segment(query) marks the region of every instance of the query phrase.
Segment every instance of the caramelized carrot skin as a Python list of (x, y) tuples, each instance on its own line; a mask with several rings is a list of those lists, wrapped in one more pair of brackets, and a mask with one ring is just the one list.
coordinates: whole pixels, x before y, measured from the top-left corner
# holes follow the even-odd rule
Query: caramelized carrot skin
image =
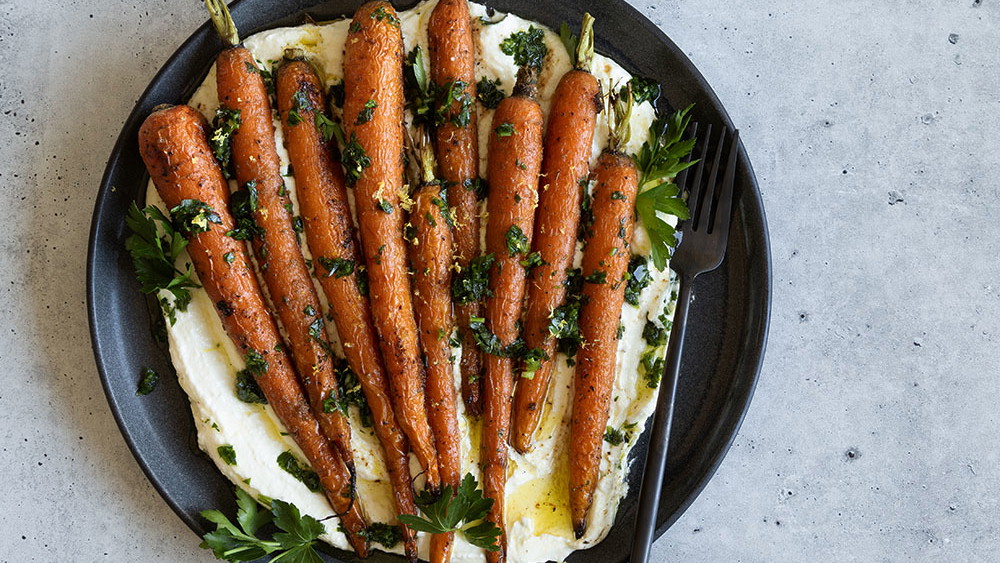
[(542, 359), (532, 379), (519, 378), (515, 395), (511, 444), (517, 451), (524, 453), (531, 449), (533, 435), (539, 424), (556, 354), (556, 341), (549, 331), (549, 321), (554, 310), (564, 303), (566, 272), (572, 267), (581, 212), (581, 201), (589, 170), (594, 130), (600, 105), (600, 84), (590, 72), (571, 70), (562, 77), (554, 95), (545, 136), (544, 154), (539, 193), (539, 206), (531, 249), (539, 253), (542, 263), (532, 269), (529, 275), (524, 328), (526, 347), (542, 349), (549, 359)]
[[(211, 224), (208, 231), (190, 236), (187, 248), (201, 283), (216, 306), (227, 334), (243, 352), (256, 351), (267, 361), (267, 370), (257, 377), (257, 382), (274, 411), (317, 472), (329, 501), (338, 513), (344, 513), (341, 520), (356, 551), (363, 557), (367, 555), (366, 541), (357, 534), (366, 527), (360, 504), (351, 500), (352, 486), (350, 473), (323, 433), (307, 402), (290, 360), (284, 349), (276, 322), (269, 312), (251, 265), (245, 244), (224, 234), (234, 228), (234, 222), (228, 210), (228, 185), (216, 163), (206, 139), (210, 133), (207, 121), (190, 106), (175, 106), (152, 113), (142, 125), (139, 134), (140, 152), (156, 188), (169, 209), (188, 199), (199, 200), (209, 205), (220, 218), (220, 224)], [(232, 261), (222, 258), (231, 253)]]
[[(479, 178), (479, 158), (475, 72), (475, 46), (467, 0), (441, 0), (432, 11), (428, 25), (428, 40), (431, 81), (438, 86), (460, 81), (465, 84), (464, 93), (472, 102), (467, 126), (459, 126), (452, 120), (461, 109), (459, 101), (454, 102), (450, 113), (445, 116), (449, 119), (435, 130), (435, 145), (440, 177), (449, 187), (448, 198), (455, 220), (454, 237), (454, 251), (458, 267), (464, 269), (480, 252), (480, 228), (479, 203), (473, 182)], [(482, 356), (468, 327), (469, 317), (478, 317), (481, 313), (481, 303), (476, 302), (456, 306), (456, 317), (462, 341), (460, 368), (462, 376), (462, 394), (467, 414), (478, 415), (481, 410), (481, 390)]]
[[(445, 197), (438, 185), (424, 185), (416, 192), (410, 214), (410, 221), (415, 234), (415, 243), (409, 248), (413, 271), (414, 303), (427, 370), (426, 390), (428, 419), (435, 438), (442, 486), (451, 486), (453, 492), (459, 487), (461, 458), (456, 406), (456, 397), (449, 340), (454, 324), (450, 293), (452, 257), (452, 234), (441, 208)], [(454, 533), (432, 535), (430, 559), (432, 563), (445, 563), (450, 560)]]
[(255, 181), (260, 206), (254, 214), (255, 221), (263, 230), (263, 235), (254, 238), (253, 245), (265, 284), (276, 312), (288, 336), (297, 370), (309, 397), (313, 409), (324, 431), (339, 450), (349, 468), (353, 469), (353, 453), (350, 446), (350, 430), (347, 418), (338, 412), (324, 413), (323, 403), (336, 388), (332, 359), (328, 351), (325, 331), (316, 329), (317, 321), (322, 328), (321, 308), (292, 223), (291, 202), (285, 189), (274, 139), (274, 129), (268, 93), (250, 52), (244, 48), (237, 47), (223, 50), (217, 58), (217, 77), (219, 98), (222, 107), (240, 111), (240, 126), (231, 140), (235, 176), (241, 186)]
[[(433, 440), (427, 420), (424, 389), (424, 372), (420, 357), (416, 322), (414, 317), (406, 249), (403, 237), (403, 213), (400, 202), (404, 171), (403, 161), (404, 105), (402, 68), (403, 60), (403, 43), (396, 12), (388, 2), (377, 1), (364, 4), (356, 12), (345, 45), (345, 99), (343, 111), (346, 138), (356, 142), (370, 160), (370, 164), (363, 169), (354, 186), (361, 245), (366, 259), (373, 316), (389, 378), (397, 418), (424, 470), (428, 487), (436, 491), (440, 482)], [(372, 103), (374, 107), (366, 121), (358, 116)]]
[(578, 539), (585, 533), (588, 513), (598, 479), (603, 440), (607, 424), (614, 379), (618, 342), (617, 333), (624, 301), (625, 279), (634, 224), (633, 216), (638, 185), (638, 174), (632, 161), (627, 155), (605, 151), (600, 156), (594, 172), (596, 182), (592, 196), (594, 222), (586, 243), (581, 272), (585, 280), (579, 322), (583, 345), (577, 354), (572, 410), (570, 452), (570, 505), (573, 527)]
[[(333, 142), (324, 142), (315, 122), (316, 115), (326, 107), (322, 85), (314, 69), (307, 61), (286, 61), (278, 68), (276, 82), (277, 94), (282, 123), (287, 124), (294, 94), (303, 91), (308, 107), (297, 111), (302, 121), (293, 126), (286, 126), (284, 138), (294, 172), (300, 212), (303, 218), (307, 243), (316, 264), (320, 258), (349, 260), (355, 267), (350, 275), (332, 275), (320, 264), (317, 268), (317, 277), (326, 296), (348, 363), (359, 379), (372, 415), (375, 433), (381, 443), (397, 512), (401, 514), (417, 514), (410, 478), (408, 445), (394, 414), (368, 302), (360, 289), (358, 278), (361, 261), (355, 240), (344, 178)], [(404, 548), (407, 558), (412, 561), (418, 559), (414, 531), (402, 525)]]
[[(488, 149), (488, 178), (491, 188), (487, 203), (486, 252), (493, 254), (496, 260), (490, 272), (489, 286), (493, 296), (486, 298), (484, 309), (487, 328), (507, 347), (519, 337), (518, 321), (521, 315), (525, 291), (525, 269), (519, 262), (525, 257), (520, 253), (512, 255), (508, 248), (508, 234), (512, 227), (518, 227), (530, 244), (538, 195), (538, 181), (542, 157), (543, 114), (537, 102), (526, 97), (514, 96), (502, 100), (493, 117)], [(506, 561), (506, 531), (504, 515), (504, 493), (507, 476), (508, 446), (514, 375), (514, 364), (511, 358), (484, 353), (485, 374), (483, 388), (483, 428), (481, 456), (484, 494), (495, 501), (488, 518), (501, 528), (500, 551), (487, 552), (487, 560), (493, 563)], [(497, 133), (511, 130), (511, 135)]]

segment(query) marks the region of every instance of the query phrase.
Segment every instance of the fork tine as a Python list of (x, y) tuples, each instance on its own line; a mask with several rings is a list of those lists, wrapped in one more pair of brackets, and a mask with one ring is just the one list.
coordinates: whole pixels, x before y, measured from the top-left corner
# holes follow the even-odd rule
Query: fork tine
[[(725, 128), (722, 129), (719, 140), (715, 150), (713, 162), (706, 185), (707, 193), (703, 196), (704, 200), (701, 206), (705, 215), (705, 220), (704, 225), (706, 232), (710, 233), (713, 225), (714, 216), (713, 212), (716, 205), (716, 198), (715, 194), (717, 178), (724, 146), (726, 134)], [(699, 224), (702, 222), (699, 217)], [(712, 141), (709, 137), (707, 141)]]
[(690, 230), (697, 230), (702, 206), (701, 204), (702, 194), (702, 176), (708, 151), (708, 147), (711, 136), (712, 128), (712, 124), (709, 122), (702, 146), (701, 154), (695, 167), (695, 174), (693, 182), (689, 189), (688, 204), (691, 217), (689, 221), (689, 226)]
[(733, 133), (729, 151), (729, 157), (724, 177), (721, 184), (721, 192), (718, 199), (716, 215), (708, 233), (713, 233), (721, 230), (722, 244), (725, 245), (727, 238), (732, 206), (735, 178), (735, 173), (739, 150), (739, 131), (737, 128)]
[[(685, 190), (688, 174), (690, 167), (681, 171), (674, 180), (675, 185), (678, 187), (678, 194), (682, 196)], [(689, 139), (697, 138), (698, 123), (694, 121), (687, 130), (685, 137)], [(694, 150), (690, 151), (685, 159), (685, 163), (690, 163), (692, 159)]]

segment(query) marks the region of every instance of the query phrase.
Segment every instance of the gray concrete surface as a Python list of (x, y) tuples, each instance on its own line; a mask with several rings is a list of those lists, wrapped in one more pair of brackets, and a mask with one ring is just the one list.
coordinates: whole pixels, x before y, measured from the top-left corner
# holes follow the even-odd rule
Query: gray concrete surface
[[(1000, 561), (997, 348), (1000, 319), (998, 180), (1000, 173), (1000, 3), (994, 0), (833, 1), (719, 0), (677, 1), (644, 0), (635, 4), (690, 54), (739, 125), (763, 189), (774, 255), (774, 304), (768, 353), (755, 399), (732, 451), (704, 492), (654, 548), (656, 561)], [(0, 358), (0, 561), (208, 561), (210, 556), (146, 481), (118, 433), (100, 387), (88, 338), (83, 281), (88, 227), (99, 178), (122, 121), (155, 71), (203, 18), (200, 0), (0, 0)]]

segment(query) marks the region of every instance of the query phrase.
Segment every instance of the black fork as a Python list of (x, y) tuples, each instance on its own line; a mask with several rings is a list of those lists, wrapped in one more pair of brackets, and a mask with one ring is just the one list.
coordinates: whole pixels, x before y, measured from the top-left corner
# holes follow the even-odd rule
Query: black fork
[[(639, 503), (630, 559), (631, 563), (645, 563), (648, 559), (656, 524), (656, 518), (665, 469), (687, 318), (693, 280), (697, 275), (716, 269), (721, 263), (725, 255), (730, 227), (739, 139), (738, 129), (729, 135), (723, 130), (712, 154), (709, 147), (712, 143), (711, 124), (707, 128), (698, 163), (680, 174), (676, 181), (683, 194), (691, 171), (694, 176), (688, 189), (688, 203), (691, 217), (680, 225), (681, 239), (670, 261), (670, 266), (678, 275), (680, 283), (674, 321), (670, 336), (663, 377), (657, 403), (639, 496)], [(717, 180), (723, 154), (727, 155), (727, 164), (722, 181)], [(703, 172), (710, 165), (707, 179), (703, 179)], [(726, 137), (732, 137), (727, 148)]]

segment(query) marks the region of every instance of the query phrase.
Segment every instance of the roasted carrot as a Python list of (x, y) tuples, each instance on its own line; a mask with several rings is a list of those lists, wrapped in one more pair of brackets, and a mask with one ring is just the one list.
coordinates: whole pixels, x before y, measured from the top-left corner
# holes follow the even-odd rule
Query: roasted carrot
[(542, 155), (544, 117), (537, 100), (537, 67), (525, 66), (520, 69), (517, 83), (511, 96), (502, 101), (494, 114), (489, 137), (487, 179), (490, 185), (490, 194), (487, 201), (486, 252), (493, 255), (496, 261), (490, 272), (489, 287), (492, 294), (484, 302), (485, 329), (495, 336), (498, 349), (484, 354), (483, 421), (481, 454), (484, 494), (495, 501), (488, 517), (503, 531), (498, 541), (500, 550), (486, 553), (491, 563), (506, 561), (506, 538), (504, 514), (504, 494), (507, 477), (508, 449), (512, 396), (514, 362), (509, 351), (519, 336), (518, 324), (524, 298), (526, 274), (522, 261), (530, 248)]
[(579, 318), (580, 334), (583, 344), (577, 354), (572, 407), (570, 453), (570, 505), (573, 528), (577, 538), (581, 538), (586, 530), (588, 513), (598, 479), (603, 439), (606, 430), (615, 372), (619, 326), (624, 297), (630, 243), (633, 234), (635, 202), (638, 188), (638, 172), (631, 158), (620, 149), (628, 139), (628, 126), (632, 105), (632, 97), (629, 89), (627, 100), (614, 100), (615, 123), (608, 148), (599, 157), (592, 175), (594, 186), (592, 196), (593, 223), (585, 229), (585, 246), (581, 271), (584, 281)]
[[(239, 126), (232, 138), (232, 158), (235, 177), (242, 188), (256, 194), (257, 204), (252, 216), (260, 230), (252, 239), (252, 244), (272, 305), (287, 334), (294, 362), (315, 414), (324, 432), (337, 448), (349, 469), (354, 472), (353, 453), (350, 446), (350, 428), (346, 417), (340, 412), (325, 412), (324, 401), (337, 390), (333, 363), (318, 299), (293, 226), (292, 206), (280, 170), (280, 161), (276, 151), (271, 106), (267, 89), (252, 54), (237, 42), (217, 54), (216, 75), (219, 101), (223, 110), (239, 111)], [(213, 22), (227, 30), (228, 10), (220, 14), (212, 12)]]
[[(368, 301), (362, 293), (359, 278), (363, 273), (353, 233), (353, 228), (343, 172), (337, 161), (338, 155), (329, 130), (324, 131), (318, 126), (330, 127), (332, 123), (325, 113), (326, 102), (321, 83), (312, 65), (300, 57), (302, 53), (286, 52), (286, 59), (277, 70), (276, 89), (285, 141), (296, 180), (296, 190), (307, 242), (312, 255), (317, 277), (329, 303), (331, 313), (349, 365), (357, 375), (372, 415), (375, 433), (381, 443), (398, 514), (417, 514), (410, 478), (408, 444), (397, 423), (389, 396), (388, 385), (372, 322)], [(409, 560), (417, 561), (417, 548), (413, 531), (406, 525), (402, 527), (405, 553)]]
[(571, 268), (576, 249), (577, 229), (580, 220), (582, 195), (587, 185), (593, 137), (597, 116), (603, 105), (600, 85), (590, 71), (593, 55), (593, 18), (585, 12), (576, 57), (576, 67), (562, 77), (554, 94), (546, 131), (539, 197), (539, 209), (536, 219), (532, 250), (538, 253), (539, 263), (529, 274), (525, 315), (523, 320), (525, 345), (530, 349), (542, 350), (536, 359), (538, 368), (531, 372), (525, 371), (518, 380), (514, 401), (511, 444), (518, 452), (525, 453), (531, 448), (532, 438), (540, 420), (556, 353), (556, 340), (549, 328), (553, 312), (564, 302), (567, 270)]
[(361, 506), (355, 499), (351, 473), (323, 433), (307, 402), (291, 362), (285, 350), (276, 322), (269, 312), (251, 265), (245, 243), (226, 235), (234, 230), (234, 221), (228, 210), (229, 193), (227, 184), (208, 144), (209, 126), (203, 117), (190, 106), (175, 106), (152, 113), (144, 122), (139, 133), (140, 153), (159, 194), (170, 209), (187, 200), (203, 204), (211, 219), (201, 222), (206, 230), (189, 234), (188, 250), (200, 281), (216, 307), (227, 333), (240, 350), (263, 361), (263, 371), (257, 375), (256, 380), (268, 402), (318, 474), (326, 496), (335, 511), (341, 514), (341, 521), (355, 550), (363, 558), (367, 553), (367, 544), (359, 533), (366, 528)]
[[(410, 258), (413, 271), (414, 304), (427, 371), (426, 386), (428, 418), (434, 435), (442, 487), (449, 486), (456, 492), (460, 483), (460, 440), (456, 410), (456, 397), (449, 339), (454, 327), (451, 299), (452, 238), (451, 225), (453, 221), (441, 183), (436, 180), (434, 172), (434, 155), (428, 139), (419, 138), (411, 155), (412, 160), (420, 162), (421, 178), (414, 181), (420, 185), (413, 197), (414, 202), (410, 212)], [(446, 563), (450, 561), (454, 538), (454, 532), (432, 535), (430, 558), (431, 563)]]
[(403, 137), (404, 133), (403, 46), (398, 15), (388, 2), (376, 1), (363, 4), (355, 13), (345, 45), (344, 68), (345, 99), (343, 109), (346, 145), (343, 151), (347, 183), (354, 186), (361, 246), (366, 260), (373, 317), (389, 379), (397, 419), (423, 468), (428, 488), (437, 491), (440, 481), (436, 454), (425, 407), (424, 372), (420, 356), (403, 231), (403, 213), (400, 194), (403, 188)]
[[(428, 24), (428, 45), (430, 57), (430, 74), (432, 84), (462, 91), (443, 114), (444, 121), (435, 129), (435, 146), (440, 178), (448, 187), (448, 200), (454, 219), (454, 252), (458, 269), (465, 270), (480, 253), (480, 222), (477, 189), (479, 178), (479, 156), (475, 80), (475, 47), (469, 10), (467, 0), (440, 0), (432, 12)], [(478, 415), (481, 410), (482, 355), (468, 326), (470, 318), (481, 316), (481, 303), (476, 301), (457, 305), (455, 314), (462, 345), (460, 364), (463, 398), (467, 414)]]

